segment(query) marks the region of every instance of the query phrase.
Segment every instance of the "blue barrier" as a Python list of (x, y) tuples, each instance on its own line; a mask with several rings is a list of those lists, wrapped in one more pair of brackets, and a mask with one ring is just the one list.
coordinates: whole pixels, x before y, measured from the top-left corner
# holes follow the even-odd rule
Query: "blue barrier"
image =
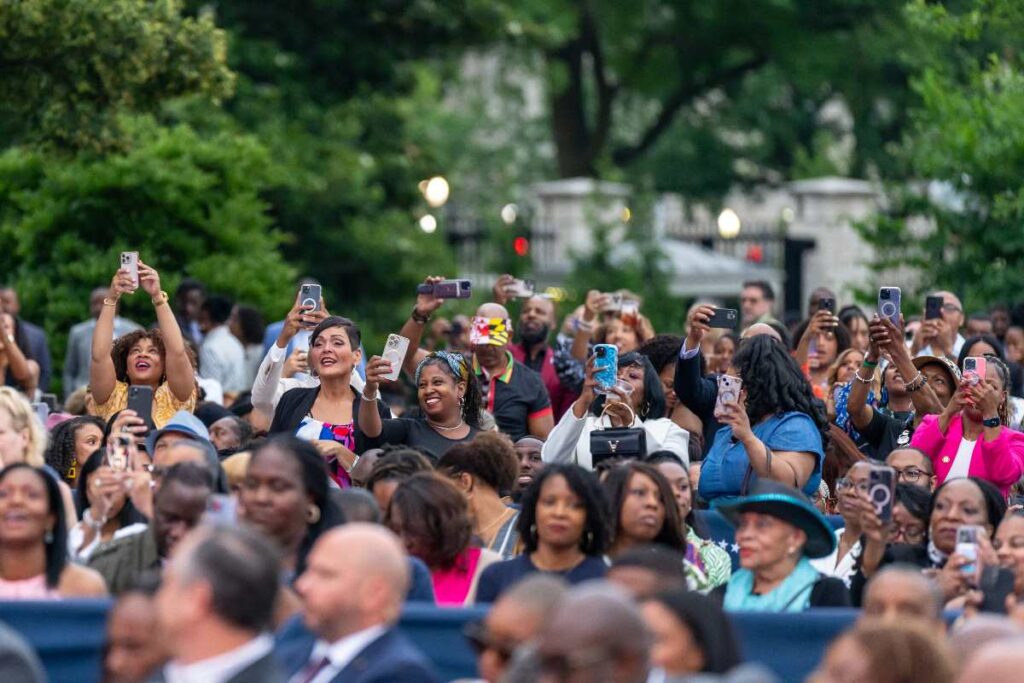
[[(99, 679), (105, 620), (109, 602), (102, 600), (81, 600), (64, 602), (0, 602), (0, 619), (18, 631), (36, 648), (52, 682), (91, 683)], [(850, 609), (820, 609), (798, 614), (781, 614), (733, 613), (732, 619), (745, 661), (763, 663), (784, 680), (803, 680), (816, 666), (829, 642), (856, 619), (858, 611)], [(485, 608), (447, 609), (426, 605), (408, 604), (403, 614), (400, 627), (434, 662), (445, 680), (476, 676), (475, 654), (461, 634), (465, 622), (484, 617)]]
[[(734, 529), (717, 510), (709, 509), (707, 510), (696, 510), (695, 515), (707, 530), (709, 539), (728, 552), (731, 560), (734, 571), (739, 568), (739, 557), (734, 541)], [(842, 528), (844, 524), (842, 517), (837, 515), (825, 516), (834, 529)]]

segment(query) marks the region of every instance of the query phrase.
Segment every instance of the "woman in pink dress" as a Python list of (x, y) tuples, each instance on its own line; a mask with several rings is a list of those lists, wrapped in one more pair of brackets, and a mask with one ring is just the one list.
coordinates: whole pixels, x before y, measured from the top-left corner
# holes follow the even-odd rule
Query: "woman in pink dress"
[(484, 568), (501, 559), (500, 555), (472, 543), (472, 525), (465, 497), (452, 482), (432, 472), (425, 472), (414, 475), (400, 484), (394, 492), (385, 513), (385, 522), (403, 541), (409, 553), (421, 559), (431, 571), (436, 601), (442, 607), (474, 604), (479, 576)]

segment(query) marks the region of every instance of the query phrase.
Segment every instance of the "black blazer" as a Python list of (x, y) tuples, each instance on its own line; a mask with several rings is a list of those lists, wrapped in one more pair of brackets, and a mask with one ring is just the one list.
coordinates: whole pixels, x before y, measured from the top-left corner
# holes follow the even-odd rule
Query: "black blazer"
[[(278, 403), (269, 432), (271, 434), (284, 432), (293, 434), (302, 421), (309, 413), (319, 393), (320, 387), (310, 388), (294, 388), (284, 393)], [(359, 408), (362, 400), (360, 394), (353, 389), (354, 398), (353, 407), (353, 421), (357, 427)], [(381, 399), (377, 403), (378, 412), (382, 420), (391, 418), (390, 408)]]
[(273, 652), (269, 652), (263, 657), (257, 660), (225, 681), (225, 683), (285, 683), (287, 679), (274, 657)]
[(678, 359), (678, 353), (673, 385), (674, 390), (681, 404), (690, 410), (701, 420), (703, 429), (703, 454), (707, 454), (710, 449), (717, 431), (723, 426), (713, 414), (717, 398), (717, 379), (713, 376), (705, 376), (701, 374), (701, 360), (699, 350), (696, 355), (686, 360)]

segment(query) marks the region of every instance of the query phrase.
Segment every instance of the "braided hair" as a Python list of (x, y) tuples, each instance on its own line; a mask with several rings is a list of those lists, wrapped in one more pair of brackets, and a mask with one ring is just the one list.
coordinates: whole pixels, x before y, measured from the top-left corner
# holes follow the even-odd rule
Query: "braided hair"
[(780, 343), (767, 335), (757, 335), (743, 341), (731, 363), (739, 370), (746, 393), (746, 411), (753, 426), (767, 416), (789, 412), (799, 412), (808, 415), (815, 423), (821, 435), (823, 449), (829, 444), (828, 422), (822, 403), (814, 398), (810, 384), (795, 361)]
[(1003, 359), (991, 354), (985, 354), (987, 364), (995, 367), (999, 376), (1004, 396), (999, 405), (997, 410), (1001, 424), (1008, 427), (1010, 422), (1009, 401), (1009, 393), (1011, 385), (1011, 378), (1009, 368)]
[(88, 424), (92, 424), (101, 430), (105, 431), (105, 423), (99, 418), (92, 416), (79, 416), (60, 423), (52, 430), (49, 442), (44, 454), (44, 461), (57, 472), (66, 483), (72, 484), (76, 479), (77, 464), (75, 454), (75, 439), (80, 428)]
[(417, 386), (419, 382), (419, 377), (423, 368), (430, 366), (441, 368), (457, 384), (464, 381), (466, 387), (462, 406), (461, 417), (471, 427), (480, 429), (480, 410), (483, 399), (482, 394), (474, 373), (464, 356), (441, 351), (435, 351), (422, 360), (416, 370), (415, 377)]

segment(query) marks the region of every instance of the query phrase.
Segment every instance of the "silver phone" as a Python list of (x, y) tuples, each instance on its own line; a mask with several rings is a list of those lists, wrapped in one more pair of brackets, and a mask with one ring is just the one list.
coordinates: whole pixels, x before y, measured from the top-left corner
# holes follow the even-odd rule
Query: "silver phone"
[(403, 365), (410, 342), (408, 338), (395, 334), (390, 334), (387, 339), (382, 357), (391, 363), (391, 372), (383, 378), (391, 381), (397, 381)]
[(138, 287), (140, 283), (138, 267), (139, 256), (138, 252), (133, 251), (131, 252), (122, 252), (120, 255), (120, 269), (128, 271), (132, 278), (134, 286)]

